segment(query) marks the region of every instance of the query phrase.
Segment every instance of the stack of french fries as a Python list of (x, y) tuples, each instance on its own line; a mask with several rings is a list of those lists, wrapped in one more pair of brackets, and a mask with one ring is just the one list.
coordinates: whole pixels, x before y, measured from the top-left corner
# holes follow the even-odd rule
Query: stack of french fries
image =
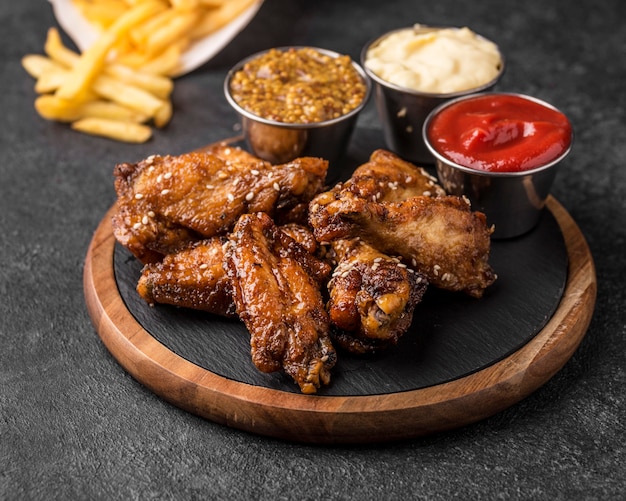
[(82, 55), (65, 46), (56, 27), (48, 31), (44, 49), (46, 55), (30, 54), (23, 57), (22, 66), (36, 81), (35, 90), (39, 95), (35, 101), (35, 109), (45, 119), (70, 123), (74, 130), (122, 141), (140, 143), (152, 138), (152, 126), (162, 128), (171, 120), (173, 110), (170, 96), (173, 90), (173, 76), (178, 72), (182, 55), (192, 43), (223, 27), (258, 0), (72, 0), (85, 17), (100, 31), (99, 37)]

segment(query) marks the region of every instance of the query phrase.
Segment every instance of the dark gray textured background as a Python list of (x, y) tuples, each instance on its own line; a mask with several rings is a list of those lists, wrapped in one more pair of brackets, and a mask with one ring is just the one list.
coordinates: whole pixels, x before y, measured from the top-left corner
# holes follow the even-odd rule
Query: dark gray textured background
[[(621, 499), (626, 495), (625, 463), (626, 447), (626, 325), (623, 257), (626, 233), (626, 128), (624, 84), (626, 80), (626, 5), (620, 0), (603, 1), (529, 0), (524, 2), (428, 0), (346, 1), (267, 0), (254, 22), (209, 64), (177, 81), (174, 97), (175, 115), (170, 125), (146, 145), (125, 145), (72, 133), (66, 126), (42, 121), (33, 110), (33, 82), (19, 64), (25, 53), (42, 52), (46, 29), (56, 23), (47, 1), (21, 0), (0, 5), (0, 403), (0, 499), (350, 499), (397, 498), (446, 499)], [(527, 93), (554, 103), (572, 119), (576, 135), (574, 149), (552, 192), (581, 226), (596, 260), (599, 288), (596, 312), (585, 340), (568, 364), (548, 384), (517, 405), (481, 423), (438, 436), (378, 446), (321, 447), (290, 444), (237, 431), (197, 418), (162, 401), (127, 375), (102, 345), (87, 315), (82, 290), (82, 265), (93, 232), (113, 201), (112, 168), (117, 161), (135, 161), (154, 153), (180, 153), (231, 135), (235, 118), (222, 95), (222, 81), (229, 67), (244, 56), (266, 47), (291, 44), (316, 45), (357, 56), (365, 42), (383, 31), (413, 23), (466, 25), (499, 43), (509, 65), (499, 87), (503, 90)], [(360, 118), (359, 127), (378, 128), (372, 105)]]

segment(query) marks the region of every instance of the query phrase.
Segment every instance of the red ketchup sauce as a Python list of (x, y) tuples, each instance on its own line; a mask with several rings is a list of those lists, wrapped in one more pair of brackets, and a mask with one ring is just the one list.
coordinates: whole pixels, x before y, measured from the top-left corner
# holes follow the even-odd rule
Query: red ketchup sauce
[(571, 124), (565, 115), (555, 109), (521, 96), (505, 94), (493, 94), (470, 98), (453, 104), (443, 109), (432, 118), (427, 130), (427, 136), (433, 148), (446, 158), (460, 165), (477, 170), (496, 172), (516, 172), (530, 170), (546, 164), (562, 155), (570, 146), (572, 138)]

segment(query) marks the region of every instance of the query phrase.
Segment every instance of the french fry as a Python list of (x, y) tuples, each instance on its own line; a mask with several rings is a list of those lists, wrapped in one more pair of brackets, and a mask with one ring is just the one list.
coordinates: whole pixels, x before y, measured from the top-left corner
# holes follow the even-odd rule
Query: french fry
[(67, 68), (72, 68), (77, 64), (80, 58), (79, 54), (64, 46), (59, 33), (57, 29), (53, 27), (48, 30), (47, 36), (44, 45), (44, 52), (53, 60)]
[(105, 2), (97, 2), (86, 0), (73, 0), (73, 3), (85, 18), (91, 23), (97, 26), (102, 30), (104, 30), (111, 26), (115, 21), (128, 10), (128, 4), (123, 0), (108, 0)]
[(171, 5), (174, 9), (185, 10), (190, 10), (197, 9), (201, 4), (200, 0), (170, 0)]
[(145, 41), (143, 49), (150, 57), (160, 53), (166, 48), (173, 43), (180, 40), (184, 40), (197, 22), (199, 18), (195, 11), (181, 11), (173, 18), (171, 22), (151, 33)]
[(254, 4), (258, 0), (229, 0), (224, 2), (216, 8), (208, 11), (206, 13), (190, 34), (191, 38), (195, 40), (203, 38), (209, 34), (223, 27)]
[(176, 11), (172, 9), (167, 9), (148, 19), (134, 27), (128, 32), (128, 37), (136, 47), (141, 48), (143, 44), (150, 34), (167, 25), (176, 17)]
[(81, 54), (65, 46), (57, 29), (52, 27), (48, 32), (44, 48), (45, 55), (29, 54), (22, 58), (22, 67), (36, 80), (35, 91), (40, 95), (35, 101), (35, 109), (45, 119), (70, 123), (73, 130), (127, 142), (144, 142), (152, 137), (152, 129), (148, 123), (161, 129), (170, 122), (173, 112), (170, 96), (173, 90), (172, 76), (179, 71), (183, 54), (194, 41), (222, 27), (258, 0), (71, 0), (89, 22), (102, 31), (95, 43)]
[(205, 7), (212, 8), (220, 7), (226, 2), (230, 0), (199, 0), (200, 4)]
[(75, 98), (85, 91), (102, 66), (109, 50), (121, 36), (127, 32), (134, 26), (165, 8), (164, 4), (156, 1), (147, 1), (137, 5), (123, 15), (81, 55), (79, 62), (72, 69), (72, 74), (57, 91), (58, 97), (68, 99)]
[(106, 137), (120, 141), (132, 143), (143, 143), (150, 139), (152, 135), (152, 129), (144, 125), (131, 122), (127, 122), (98, 118), (84, 118), (71, 123), (72, 129), (88, 134)]
[(105, 67), (104, 72), (107, 75), (117, 79), (122, 82), (141, 88), (151, 93), (157, 97), (163, 99), (167, 99), (173, 90), (174, 85), (172, 79), (155, 73), (142, 70), (136, 70), (117, 63), (113, 63)]
[(173, 113), (173, 109), (170, 101), (165, 101), (163, 106), (156, 112), (153, 118), (154, 125), (158, 128), (163, 128), (168, 124), (171, 119)]
[(162, 75), (173, 75), (179, 68), (181, 56), (188, 43), (188, 40), (184, 40), (172, 45), (159, 55), (151, 59), (144, 58), (139, 67), (143, 70), (151, 74)]
[(30, 76), (36, 79), (40, 78), (45, 73), (59, 67), (56, 63), (49, 58), (38, 54), (30, 54), (23, 57), (21, 61), (23, 68), (28, 72)]
[(70, 74), (70, 71), (58, 65), (55, 65), (47, 71), (41, 74), (37, 80), (35, 86), (35, 91), (40, 94), (55, 92), (66, 80)]
[(144, 123), (148, 121), (150, 117), (144, 114), (112, 102), (100, 100), (86, 102), (81, 106), (83, 115), (84, 118), (89, 117), (102, 118), (119, 121), (126, 121), (138, 123)]
[[(171, 79), (147, 72), (143, 71), (138, 71), (118, 63), (106, 64), (103, 71), (108, 75), (116, 78), (124, 82), (144, 89), (154, 94), (158, 97), (165, 99), (170, 95), (173, 89), (173, 83)], [(69, 48), (65, 47), (60, 37), (58, 32), (55, 28), (51, 28), (48, 33), (44, 49), (51, 59), (68, 68), (72, 68), (78, 63), (80, 56)], [(47, 92), (43, 90), (40, 92)]]
[(158, 98), (148, 92), (141, 89), (124, 83), (105, 75), (102, 75), (93, 82), (93, 91), (102, 97), (126, 107), (147, 115), (153, 118), (163, 107), (167, 105), (167, 101)]
[(102, 118), (111, 120), (141, 123), (147, 121), (149, 117), (112, 102), (98, 100), (90, 101), (83, 103), (78, 103), (61, 99), (53, 95), (42, 95), (35, 100), (35, 107), (38, 113), (43, 117), (49, 120), (53, 120), (63, 122), (71, 122), (85, 118)]

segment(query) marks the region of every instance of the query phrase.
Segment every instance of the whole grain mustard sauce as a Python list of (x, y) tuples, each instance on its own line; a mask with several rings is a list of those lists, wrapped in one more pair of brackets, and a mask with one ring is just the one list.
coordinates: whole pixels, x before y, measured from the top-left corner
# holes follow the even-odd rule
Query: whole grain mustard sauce
[(335, 119), (348, 113), (360, 105), (366, 95), (367, 87), (361, 76), (353, 66), (351, 58), (347, 55), (331, 56), (309, 47), (284, 50), (271, 49), (246, 63), (243, 68), (235, 73), (230, 83), (231, 96), (243, 108), (260, 117), (284, 123), (315, 123)]
[(391, 33), (369, 49), (366, 55), (365, 64), (371, 71), (382, 79), (397, 86), (421, 92), (443, 94), (463, 91), (483, 86), (497, 77), (502, 65), (501, 56), (495, 44), (479, 36), (468, 28), (432, 28), (416, 25), (413, 27)]

